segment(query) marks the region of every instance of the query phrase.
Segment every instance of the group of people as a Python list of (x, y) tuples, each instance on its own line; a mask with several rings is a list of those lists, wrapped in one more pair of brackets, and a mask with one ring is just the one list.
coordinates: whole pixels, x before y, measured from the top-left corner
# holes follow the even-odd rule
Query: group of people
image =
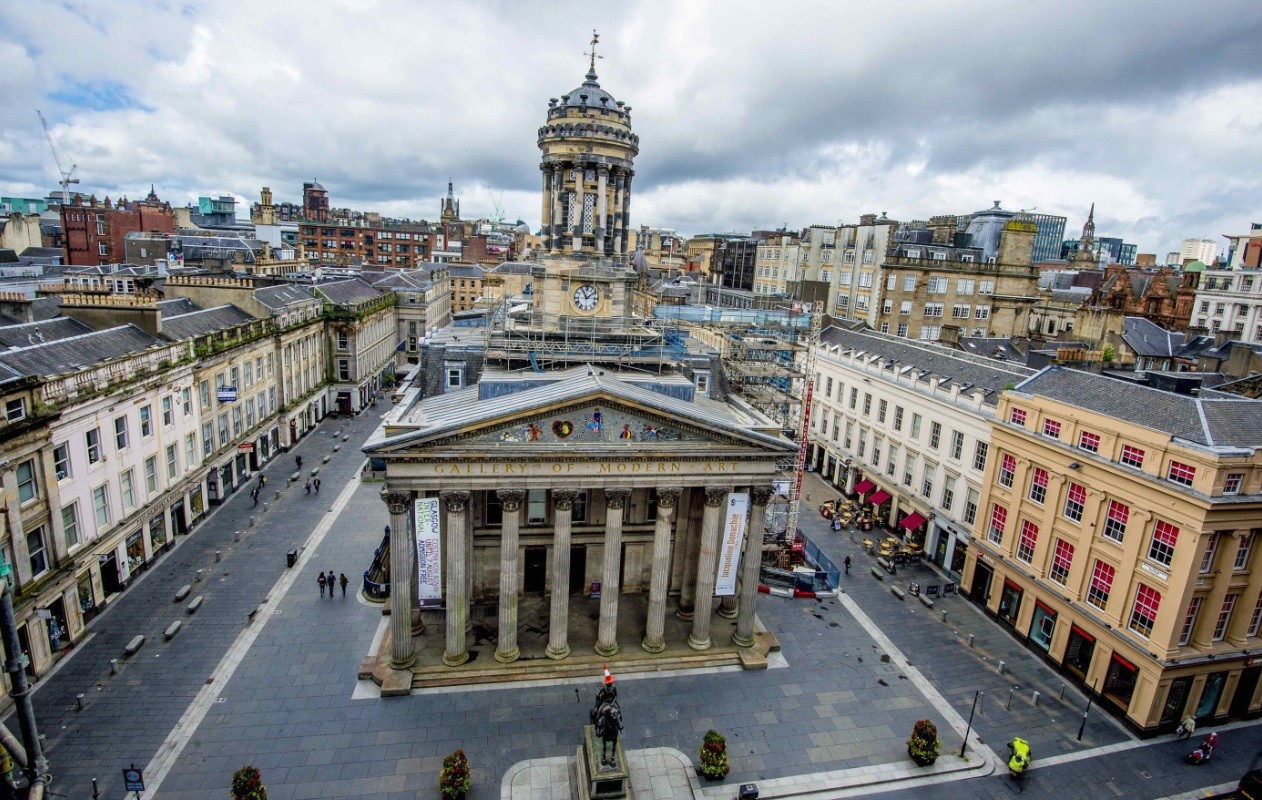
[(259, 479), (258, 481), (251, 490), (251, 496), (255, 506), (257, 506), (262, 489), (266, 486), (267, 479), (265, 474), (259, 472)]
[(317, 580), (320, 590), (321, 597), (324, 597), (326, 588), (330, 599), (334, 597), (336, 588), (340, 585), (342, 597), (345, 597), (347, 588), (349, 581), (347, 577), (344, 573), (337, 575), (331, 570), (326, 573), (327, 575), (323, 572), (319, 573)]

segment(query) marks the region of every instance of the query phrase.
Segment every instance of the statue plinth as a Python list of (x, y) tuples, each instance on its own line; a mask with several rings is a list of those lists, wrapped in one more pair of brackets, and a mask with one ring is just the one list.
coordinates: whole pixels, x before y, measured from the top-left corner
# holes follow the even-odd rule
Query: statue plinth
[(596, 736), (594, 725), (585, 725), (583, 743), (578, 748), (573, 768), (572, 795), (577, 800), (622, 800), (631, 798), (631, 790), (626, 759), (620, 738), (614, 745), (613, 765), (602, 764), (600, 756), (603, 744)]

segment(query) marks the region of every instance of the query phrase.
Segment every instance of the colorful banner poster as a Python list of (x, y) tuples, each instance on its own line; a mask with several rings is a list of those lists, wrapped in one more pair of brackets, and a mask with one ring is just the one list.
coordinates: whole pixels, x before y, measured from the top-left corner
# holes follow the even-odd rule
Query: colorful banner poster
[(750, 501), (750, 495), (746, 493), (730, 493), (728, 497), (724, 530), (719, 556), (715, 590), (716, 596), (728, 596), (736, 594), (737, 578), (739, 568), (741, 551), (747, 525)]
[(439, 505), (439, 498), (423, 498), (415, 500), (415, 535), (417, 551), (417, 576), (419, 596), (419, 601), (442, 600), (441, 558), (441, 539)]

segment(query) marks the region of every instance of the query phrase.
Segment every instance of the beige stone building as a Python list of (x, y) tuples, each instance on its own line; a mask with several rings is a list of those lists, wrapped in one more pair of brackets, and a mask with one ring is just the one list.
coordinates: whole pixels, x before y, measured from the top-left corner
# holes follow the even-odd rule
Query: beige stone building
[(754, 294), (775, 295), (785, 295), (789, 286), (801, 280), (804, 273), (803, 264), (803, 248), (797, 235), (784, 234), (771, 236), (757, 245), (755, 260), (755, 270), (753, 288)]
[(1189, 712), (1205, 723), (1256, 714), (1262, 706), (1262, 663), (1257, 656), (1262, 599), (1262, 402), (1223, 396), (1192, 397), (1121, 383), (1102, 376), (1052, 366), (1019, 384), (999, 400), (979, 513), (962, 584), (969, 597), (1011, 628), (1013, 635), (1124, 717), (1129, 726), (1146, 733), (1172, 730)]

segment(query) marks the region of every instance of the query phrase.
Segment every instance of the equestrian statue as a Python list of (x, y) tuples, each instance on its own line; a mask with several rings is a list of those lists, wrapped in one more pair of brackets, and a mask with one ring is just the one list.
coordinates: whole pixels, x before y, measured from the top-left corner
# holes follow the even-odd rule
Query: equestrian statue
[(603, 683), (597, 694), (595, 704), (590, 710), (589, 717), (595, 733), (602, 742), (599, 763), (603, 766), (617, 768), (617, 744), (620, 733), (623, 729), (622, 715), (617, 699), (617, 691), (612, 675), (606, 667), (604, 672)]

